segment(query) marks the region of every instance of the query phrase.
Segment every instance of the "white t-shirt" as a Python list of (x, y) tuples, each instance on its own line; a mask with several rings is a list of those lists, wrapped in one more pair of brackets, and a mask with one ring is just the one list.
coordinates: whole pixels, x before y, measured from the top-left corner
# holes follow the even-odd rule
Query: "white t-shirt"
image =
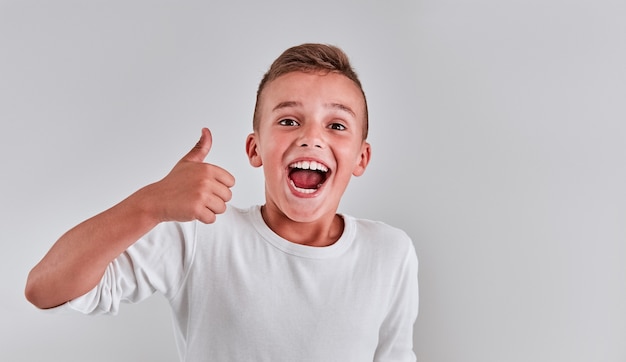
[(413, 244), (405, 232), (382, 223), (342, 215), (345, 225), (343, 233), (338, 242), (326, 247), (310, 247), (290, 242), (275, 234), (263, 221), (258, 205), (245, 210), (229, 206), (227, 212), (219, 217), (216, 223), (208, 225), (197, 222), (160, 224), (132, 246), (109, 265), (99, 285), (87, 294), (69, 302), (64, 306), (89, 314), (116, 314), (121, 302), (138, 302), (158, 291), (168, 299), (174, 314), (174, 329), (180, 357), (182, 361), (399, 361), (415, 361), (412, 345), (413, 325), (417, 316), (418, 304), (417, 259)]

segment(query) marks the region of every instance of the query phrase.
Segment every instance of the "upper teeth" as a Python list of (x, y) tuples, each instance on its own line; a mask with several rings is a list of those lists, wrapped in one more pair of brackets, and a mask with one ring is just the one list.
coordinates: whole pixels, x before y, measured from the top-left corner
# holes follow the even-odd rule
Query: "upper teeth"
[(289, 165), (290, 168), (296, 168), (306, 170), (313, 170), (325, 172), (328, 172), (328, 168), (324, 165), (318, 162), (314, 161), (299, 161)]

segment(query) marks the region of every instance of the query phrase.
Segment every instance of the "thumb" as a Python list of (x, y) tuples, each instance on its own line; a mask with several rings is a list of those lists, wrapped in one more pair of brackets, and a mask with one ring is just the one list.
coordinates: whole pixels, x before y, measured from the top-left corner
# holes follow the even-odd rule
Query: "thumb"
[(208, 128), (203, 128), (201, 138), (193, 148), (183, 157), (181, 161), (203, 162), (210, 150), (212, 145), (212, 134)]

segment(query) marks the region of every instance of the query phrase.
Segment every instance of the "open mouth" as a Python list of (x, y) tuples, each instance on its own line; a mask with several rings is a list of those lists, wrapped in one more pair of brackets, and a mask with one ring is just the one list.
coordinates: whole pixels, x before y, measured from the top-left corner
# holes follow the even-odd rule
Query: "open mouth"
[(327, 179), (329, 172), (328, 167), (316, 161), (298, 161), (289, 165), (289, 178), (292, 185), (298, 192), (309, 194), (313, 193), (321, 187)]

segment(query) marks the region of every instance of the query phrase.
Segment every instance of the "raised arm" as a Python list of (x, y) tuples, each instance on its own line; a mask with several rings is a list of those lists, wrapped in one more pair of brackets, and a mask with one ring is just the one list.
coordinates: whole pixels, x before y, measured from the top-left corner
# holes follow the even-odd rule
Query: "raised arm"
[(111, 208), (81, 223), (68, 231), (56, 242), (45, 256), (29, 273), (25, 291), (26, 298), (38, 308), (49, 308), (57, 306), (86, 293), (96, 286), (109, 263), (160, 222), (169, 221), (185, 221), (198, 220), (205, 223), (214, 223), (217, 214), (223, 213), (226, 209), (226, 204), (232, 196), (230, 188), (234, 185), (234, 177), (225, 170), (217, 166), (203, 162), (210, 150), (212, 143), (212, 136), (208, 129), (204, 127), (200, 140), (192, 150), (179, 161), (165, 178), (142, 188)]

